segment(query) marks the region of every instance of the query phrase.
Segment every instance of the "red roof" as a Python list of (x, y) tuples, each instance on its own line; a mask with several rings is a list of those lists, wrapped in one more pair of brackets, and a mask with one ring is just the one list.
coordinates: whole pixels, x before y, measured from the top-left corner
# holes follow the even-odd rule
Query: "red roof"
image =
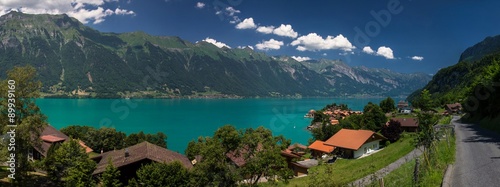
[(55, 136), (57, 135), (45, 135), (40, 137), (43, 141), (52, 143), (66, 140), (66, 138)]
[(336, 148), (334, 147), (329, 145), (325, 145), (325, 142), (318, 140), (317, 140), (311, 144), (308, 148), (311, 149), (319, 151), (326, 153), (330, 153)]
[(356, 130), (346, 129), (342, 129), (334, 135), (326, 141), (325, 140), (325, 145), (329, 145), (331, 146), (344, 148), (353, 150), (357, 150), (365, 143), (380, 139), (385, 139), (383, 136), (379, 135), (372, 131), (368, 130)]

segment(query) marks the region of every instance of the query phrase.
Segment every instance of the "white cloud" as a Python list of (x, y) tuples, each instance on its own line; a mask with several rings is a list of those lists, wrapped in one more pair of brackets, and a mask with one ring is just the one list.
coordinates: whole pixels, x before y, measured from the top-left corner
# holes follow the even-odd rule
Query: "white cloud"
[(362, 49), (363, 51), (364, 52), (368, 54), (373, 54), (374, 52), (374, 51), (370, 46), (366, 46)]
[(241, 21), (239, 17), (237, 16), (233, 16), (232, 19), (234, 20), (230, 20), (230, 23), (233, 24), (237, 23)]
[(200, 9), (204, 8), (206, 4), (202, 2), (197, 2), (195, 7)]
[(284, 36), (288, 37), (295, 38), (298, 36), (298, 33), (293, 30), (292, 26), (288, 24), (288, 25), (281, 24), (279, 28), (274, 29), (273, 33), (280, 36)]
[(231, 48), (231, 47), (224, 43), (216, 41), (217, 40), (208, 37), (205, 39), (201, 41), (204, 41), (210, 43), (218, 47), (219, 48), (228, 47), (226, 48)]
[(271, 39), (267, 41), (264, 41), (255, 45), (257, 49), (262, 50), (271, 50), (269, 49), (275, 50), (279, 49), (285, 44), (281, 41), (279, 41), (272, 39)]
[(328, 36), (324, 39), (319, 35), (315, 33), (309, 33), (308, 35), (302, 36), (293, 41), (292, 41), (291, 45), (293, 46), (297, 46), (296, 50), (303, 51), (307, 51), (305, 50), (312, 51), (322, 50), (339, 49), (345, 51), (351, 51), (356, 48), (350, 43), (348, 39), (341, 34), (335, 37), (331, 36)]
[(300, 62), (310, 60), (312, 59), (309, 57), (294, 56), (293, 56), (291, 58), (295, 59), (295, 60)]
[(3, 15), (11, 11), (17, 11), (30, 14), (66, 14), (75, 18), (85, 24), (91, 22), (95, 25), (104, 21), (106, 17), (114, 15), (135, 15), (135, 11), (117, 8), (115, 10), (109, 9), (104, 9), (103, 7), (108, 7), (113, 6), (109, 3), (117, 2), (117, 0), (56, 0), (58, 1), (50, 0), (27, 0), (23, 1), (5, 0), (0, 0), (0, 14)]
[(394, 59), (393, 50), (391, 48), (383, 46), (379, 47), (376, 53), (377, 55), (385, 57), (387, 59)]
[(235, 27), (238, 29), (249, 29), (256, 28), (256, 26), (252, 17), (248, 18), (247, 18), (242, 21), (243, 22), (238, 23)]
[(233, 16), (234, 14), (241, 13), (241, 11), (239, 10), (237, 10), (232, 7), (226, 7), (226, 9), (225, 9), (229, 16)]
[(327, 56), (327, 53), (323, 53), (322, 56)]
[(260, 26), (255, 30), (258, 32), (266, 34), (270, 34), (273, 33), (275, 27), (273, 26)]
[(419, 56), (414, 56), (410, 58), (413, 60), (422, 61), (424, 58), (425, 57)]

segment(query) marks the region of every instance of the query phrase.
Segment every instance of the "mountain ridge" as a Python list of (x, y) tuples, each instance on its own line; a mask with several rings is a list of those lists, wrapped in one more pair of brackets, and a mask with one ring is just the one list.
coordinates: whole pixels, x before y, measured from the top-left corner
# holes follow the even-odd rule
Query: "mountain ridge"
[(422, 81), (430, 80), (430, 76), (422, 76), (415, 78), (414, 74), (403, 74), (381, 69), (351, 67), (340, 61), (320, 59), (324, 66), (313, 67), (308, 61), (299, 62), (287, 56), (275, 57), (248, 48), (240, 49), (219, 48), (207, 42), (192, 43), (175, 36), (153, 36), (141, 31), (126, 33), (103, 33), (89, 27), (66, 15), (32, 15), (16, 12), (12, 12), (0, 17), (0, 36), (3, 40), (0, 44), (0, 72), (4, 72), (16, 65), (32, 65), (37, 69), (39, 77), (43, 84), (42, 92), (51, 97), (223, 97), (281, 97), (365, 95), (402, 95), (411, 93), (414, 86), (423, 85)]
[(474, 45), (468, 48), (461, 54), (459, 62), (456, 64), (442, 69), (437, 72), (429, 83), (425, 86), (411, 94), (407, 99), (411, 101), (418, 101), (421, 89), (426, 89), (438, 103), (435, 103), (441, 105), (457, 102), (465, 103), (469, 96), (474, 97), (477, 87), (483, 85), (489, 85), (493, 82), (499, 80), (493, 80), (500, 74), (500, 35), (488, 37)]

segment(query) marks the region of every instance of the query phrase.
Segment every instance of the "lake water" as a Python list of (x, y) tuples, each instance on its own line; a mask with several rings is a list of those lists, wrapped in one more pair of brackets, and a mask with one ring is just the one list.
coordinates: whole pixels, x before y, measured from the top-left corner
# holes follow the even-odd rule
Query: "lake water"
[(84, 125), (96, 127), (113, 127), (128, 134), (143, 131), (147, 133), (163, 132), (168, 136), (167, 141), (168, 149), (183, 153), (189, 141), (194, 140), (201, 136), (212, 136), (217, 128), (229, 123), (239, 129), (262, 126), (272, 130), (274, 135), (283, 135), (294, 143), (301, 143), (306, 145), (311, 135), (306, 129), (311, 119), (302, 117), (311, 109), (321, 109), (326, 105), (334, 102), (347, 104), (353, 110), (361, 110), (368, 102), (379, 103), (383, 98), (317, 98), (285, 99), (267, 98), (265, 99), (37, 99), (36, 103), (48, 118), (48, 122), (57, 129), (71, 125)]

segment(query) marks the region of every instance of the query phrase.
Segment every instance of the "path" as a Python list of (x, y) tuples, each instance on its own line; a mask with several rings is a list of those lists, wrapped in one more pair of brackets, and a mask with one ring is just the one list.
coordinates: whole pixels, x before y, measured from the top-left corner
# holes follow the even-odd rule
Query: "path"
[(455, 126), (456, 132), (456, 158), (451, 177), (451, 186), (456, 187), (475, 187), (500, 186), (500, 135), (498, 134), (481, 128), (476, 125), (470, 124), (466, 124), (459, 122), (457, 118), (454, 118), (452, 122)]

